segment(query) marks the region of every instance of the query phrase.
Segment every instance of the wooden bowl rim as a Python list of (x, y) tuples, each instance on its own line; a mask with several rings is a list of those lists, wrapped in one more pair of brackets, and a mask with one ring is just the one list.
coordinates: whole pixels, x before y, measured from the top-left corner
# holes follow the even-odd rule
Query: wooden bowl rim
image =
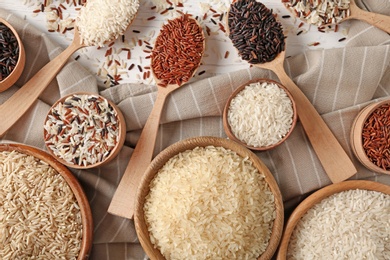
[(368, 158), (366, 153), (363, 147), (362, 138), (362, 134), (363, 126), (366, 121), (371, 114), (379, 107), (385, 104), (390, 104), (390, 99), (386, 99), (384, 100), (378, 101), (370, 104), (364, 107), (358, 114), (353, 121), (352, 126), (350, 133), (350, 141), (352, 150), (358, 160), (368, 169), (378, 173), (386, 174), (390, 174), (390, 171), (387, 171), (380, 167), (376, 165)]
[(301, 218), (305, 215), (308, 210), (321, 201), (326, 198), (337, 193), (349, 190), (363, 189), (365, 190), (382, 192), (383, 193), (390, 195), (390, 186), (378, 182), (366, 180), (350, 180), (346, 181), (329, 185), (316, 191), (310, 195), (299, 204), (294, 210), (287, 221), (280, 244), (277, 257), (278, 260), (282, 260), (286, 259), (289, 241), (294, 230), (297, 224)]
[(0, 18), (0, 23), (2, 23), (8, 27), (12, 32), (17, 40), (19, 48), (19, 51), (18, 60), (15, 66), (15, 67), (9, 75), (1, 81), (0, 82), (0, 92), (2, 92), (8, 89), (9, 88), (18, 80), (22, 73), (24, 69), (25, 65), (25, 51), (23, 43), (17, 31), (16, 30), (9, 22), (2, 18)]
[(71, 189), (79, 205), (82, 221), (82, 232), (83, 234), (81, 246), (77, 260), (88, 259), (92, 247), (93, 235), (93, 219), (91, 209), (87, 198), (82, 187), (77, 179), (65, 166), (60, 163), (51, 155), (45, 151), (44, 151), (32, 146), (16, 143), (0, 143), (0, 151), (16, 151), (25, 154), (33, 156), (38, 159), (47, 163), (59, 173), (64, 179)]
[(147, 169), (141, 181), (137, 191), (134, 218), (136, 231), (141, 244), (148, 256), (152, 259), (165, 259), (159, 251), (151, 243), (144, 216), (143, 205), (145, 200), (145, 196), (149, 193), (149, 185), (151, 181), (157, 173), (160, 168), (173, 156), (181, 152), (198, 147), (205, 147), (210, 145), (218, 147), (223, 147), (231, 150), (237, 152), (240, 156), (249, 158), (264, 176), (270, 189), (273, 193), (275, 198), (275, 208), (276, 216), (273, 225), (271, 237), (268, 245), (265, 251), (258, 259), (270, 259), (275, 253), (280, 242), (284, 221), (284, 209), (282, 195), (275, 179), (272, 174), (262, 161), (251, 151), (245, 147), (229, 139), (209, 136), (203, 136), (199, 137), (194, 137), (179, 141), (165, 149), (155, 157)]
[[(264, 151), (272, 149), (278, 146), (284, 142), (290, 136), (294, 129), (296, 125), (298, 117), (296, 106), (296, 103), (290, 92), (282, 83), (270, 79), (262, 78), (250, 80), (241, 85), (231, 93), (224, 107), (223, 114), (223, 124), (226, 135), (231, 139), (243, 145), (251, 150), (258, 151)], [(247, 144), (236, 137), (232, 131), (230, 125), (228, 121), (228, 116), (227, 116), (231, 102), (236, 96), (240, 92), (247, 86), (253, 83), (257, 83), (257, 82), (261, 83), (264, 82), (276, 84), (280, 88), (284, 90), (290, 99), (292, 103), (293, 111), (293, 118), (291, 126), (289, 130), (285, 136), (281, 140), (276, 143), (269, 146), (257, 147), (252, 146)]]
[[(113, 108), (117, 114), (118, 120), (118, 124), (120, 128), (119, 133), (119, 140), (114, 148), (112, 149), (110, 154), (104, 161), (92, 164), (86, 166), (73, 164), (68, 162), (61, 158), (55, 155), (45, 142), (45, 146), (49, 153), (60, 162), (65, 165), (72, 168), (79, 169), (88, 169), (98, 167), (106, 164), (114, 159), (118, 154), (122, 148), (124, 144), (126, 136), (126, 124), (125, 119), (119, 107), (110, 100), (98, 94), (89, 92), (73, 92), (62, 97), (55, 102), (50, 108), (46, 116), (44, 121), (44, 125), (45, 125), (48, 117), (51, 113), (52, 108), (56, 106), (58, 103), (62, 102), (67, 98), (74, 95), (89, 95), (101, 98), (108, 101), (108, 102)], [(43, 129), (44, 136), (47, 130)]]

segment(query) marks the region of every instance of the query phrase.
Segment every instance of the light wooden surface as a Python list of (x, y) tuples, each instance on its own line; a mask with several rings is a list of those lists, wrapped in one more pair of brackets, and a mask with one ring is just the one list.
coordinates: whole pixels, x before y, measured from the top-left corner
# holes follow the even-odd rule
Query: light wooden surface
[[(290, 93), (281, 83), (268, 79), (256, 79), (245, 83), (239, 87), (231, 94), (226, 102), (223, 112), (223, 124), (226, 135), (231, 139), (245, 146), (249, 149), (259, 151), (264, 151), (272, 149), (276, 147), (282, 143), (290, 136), (294, 129), (297, 121), (297, 113), (296, 106), (295, 102)], [(236, 137), (232, 131), (228, 121), (228, 113), (231, 102), (233, 98), (247, 86), (253, 83), (257, 83), (258, 82), (264, 82), (271, 83), (275, 84), (284, 90), (287, 94), (291, 100), (293, 109), (293, 114), (292, 123), (289, 132), (278, 142), (269, 146), (255, 147), (247, 144)]]
[(44, 151), (38, 149), (33, 147), (21, 144), (0, 144), (0, 151), (15, 151), (33, 156), (45, 162), (56, 170), (66, 181), (73, 192), (76, 199), (80, 208), (81, 216), (82, 220), (83, 234), (79, 257), (78, 255), (78, 260), (88, 259), (90, 251), (92, 246), (93, 236), (93, 221), (91, 209), (89, 203), (85, 194), (80, 184), (76, 178), (65, 166), (60, 163), (49, 154)]
[(19, 47), (19, 51), (18, 60), (16, 65), (14, 69), (6, 78), (1, 81), (0, 82), (0, 92), (7, 90), (10, 87), (18, 80), (24, 69), (25, 65), (25, 51), (23, 43), (20, 38), (20, 37), (17, 32), (13, 27), (13, 26), (6, 21), (4, 19), (0, 18), (0, 23), (2, 23), (12, 30), (12, 32), (15, 36), (17, 40)]
[[(174, 91), (186, 83), (183, 81), (181, 85), (174, 84), (170, 84), (165, 87), (158, 86), (157, 97), (151, 112), (144, 127), (121, 180), (113, 197), (108, 210), (109, 213), (123, 217), (132, 219), (134, 215), (136, 193), (141, 180), (147, 168), (152, 160), (155, 144), (160, 122), (161, 115), (166, 98)], [(198, 66), (200, 65), (205, 47), (205, 43), (203, 40), (203, 51), (200, 58)], [(157, 85), (161, 82), (152, 71), (154, 77)], [(203, 39), (204, 39), (203, 31), (201, 31)], [(192, 76), (196, 73), (196, 69), (195, 69)]]
[(210, 137), (195, 137), (178, 142), (165, 149), (154, 159), (143, 177), (137, 193), (136, 204), (136, 209), (134, 217), (136, 230), (141, 244), (148, 256), (152, 259), (165, 259), (161, 254), (151, 243), (144, 216), (143, 205), (145, 201), (145, 197), (149, 192), (149, 184), (160, 168), (173, 156), (181, 152), (199, 147), (205, 147), (209, 145), (226, 148), (236, 152), (242, 157), (248, 157), (253, 163), (256, 168), (265, 175), (265, 179), (274, 195), (275, 199), (276, 217), (274, 221), (273, 228), (269, 244), (265, 251), (258, 259), (271, 259), (277, 249), (282, 234), (284, 219), (284, 212), (282, 196), (278, 186), (272, 174), (261, 160), (252, 152), (243, 146), (231, 140), (222, 138)]
[(348, 190), (355, 189), (362, 189), (381, 192), (390, 195), (390, 186), (376, 182), (371, 181), (357, 180), (352, 181), (346, 181), (341, 183), (333, 184), (319, 190), (311, 195), (302, 202), (299, 205), (293, 212), (289, 218), (285, 228), (278, 252), (277, 259), (282, 260), (286, 259), (287, 252), (288, 248), (289, 240), (295, 227), (299, 221), (308, 210), (325, 198), (337, 193)]
[[(116, 69), (123, 79), (119, 83), (135, 83), (154, 84), (152, 77), (143, 80), (143, 73), (137, 69), (137, 65), (143, 66), (149, 66), (150, 60), (144, 58), (150, 54), (144, 52), (145, 44), (141, 46), (133, 43), (139, 40), (145, 40), (153, 44), (159, 30), (164, 21), (177, 13), (174, 9), (164, 15), (160, 15), (161, 9), (150, 9), (154, 4), (153, 0), (142, 0), (140, 4), (140, 9), (133, 23), (124, 35), (128, 44), (123, 44), (119, 38), (112, 47), (119, 53), (111, 56), (127, 66)], [(206, 49), (202, 64), (197, 72), (206, 71), (201, 75), (196, 74), (193, 80), (196, 80), (214, 75), (235, 71), (240, 69), (249, 68), (250, 65), (240, 59), (230, 40), (211, 20), (211, 18), (218, 22), (218, 18), (213, 18), (214, 13), (201, 7), (204, 3), (219, 13), (226, 13), (230, 0), (183, 0), (184, 7), (176, 9), (201, 17), (207, 12), (207, 18), (201, 21), (204, 32), (208, 26), (212, 33), (206, 36)], [(344, 47), (348, 40), (348, 31), (350, 22), (341, 23), (337, 32), (331, 31), (325, 33), (319, 32), (315, 26), (304, 24), (300, 27), (301, 21), (290, 13), (279, 0), (263, 0), (262, 3), (277, 13), (287, 36), (287, 42), (286, 57), (296, 55), (308, 50), (317, 50)], [(64, 48), (69, 45), (73, 37), (73, 31), (69, 31), (64, 34), (57, 32), (48, 32), (45, 13), (32, 13), (40, 7), (35, 4), (39, 0), (0, 0), (0, 8), (7, 10), (11, 13), (23, 18), (35, 26)], [(100, 85), (104, 85), (106, 78), (100, 73), (105, 70), (112, 73), (114, 69), (113, 65), (109, 67), (105, 56), (106, 52), (110, 47), (97, 48), (92, 46), (77, 51), (72, 57), (79, 57), (78, 61), (96, 77)], [(64, 16), (75, 18), (77, 14), (75, 7), (64, 4), (68, 9), (63, 10)], [(126, 52), (118, 52), (122, 47), (129, 47), (131, 51), (131, 58), (127, 59)], [(53, 1), (53, 5), (58, 7), (60, 1)], [(136, 65), (131, 71), (127, 68), (132, 64)], [(320, 42), (318, 46), (312, 46), (312, 42)], [(153, 16), (157, 17), (151, 21), (147, 19)], [(346, 36), (346, 41), (338, 41)], [(291, 17), (287, 18), (280, 18), (287, 15)], [(225, 58), (226, 51), (230, 54)], [(137, 29), (140, 33), (132, 32)]]
[(356, 5), (355, 0), (350, 0), (350, 11), (351, 13), (349, 17), (344, 20), (355, 19), (356, 19), (367, 22), (368, 23), (388, 33), (390, 33), (390, 16), (369, 12), (363, 10)]

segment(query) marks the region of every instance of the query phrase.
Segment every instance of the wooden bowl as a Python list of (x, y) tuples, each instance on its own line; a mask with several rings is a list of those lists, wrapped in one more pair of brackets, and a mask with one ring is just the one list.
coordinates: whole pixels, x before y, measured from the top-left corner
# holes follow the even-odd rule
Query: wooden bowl
[(141, 244), (148, 256), (152, 259), (165, 259), (159, 250), (155, 248), (150, 239), (146, 221), (145, 222), (144, 208), (145, 198), (148, 194), (150, 190), (150, 182), (169, 159), (178, 154), (187, 150), (191, 150), (197, 147), (204, 147), (209, 146), (222, 147), (235, 151), (240, 157), (248, 157), (256, 168), (265, 175), (265, 179), (270, 189), (274, 195), (275, 201), (275, 210), (276, 216), (273, 224), (272, 233), (267, 247), (265, 251), (258, 259), (270, 259), (275, 253), (279, 243), (283, 227), (284, 215), (284, 210), (281, 192), (273, 176), (261, 160), (252, 152), (243, 146), (231, 140), (213, 137), (196, 137), (180, 141), (170, 146), (160, 153), (152, 162), (146, 171), (142, 179), (137, 192), (135, 207), (135, 213), (134, 218), (136, 231)]
[(80, 252), (77, 260), (88, 259), (92, 245), (93, 237), (93, 219), (89, 203), (83, 189), (73, 174), (63, 165), (56, 160), (56, 159), (46, 152), (33, 147), (21, 144), (5, 143), (0, 145), (0, 151), (16, 151), (28, 155), (30, 155), (48, 164), (59, 173), (70, 187), (78, 203), (80, 210), (82, 221), (82, 239)]
[(324, 199), (330, 196), (343, 191), (359, 189), (365, 190), (382, 192), (382, 193), (390, 195), (390, 186), (376, 182), (363, 180), (351, 180), (353, 181), (348, 181), (332, 184), (315, 192), (308, 197), (297, 206), (287, 221), (283, 235), (278, 252), (277, 259), (282, 260), (286, 259), (289, 241), (294, 230), (296, 226), (300, 219), (304, 216), (307, 211), (315, 205), (320, 202)]
[[(285, 141), (289, 137), (293, 130), (296, 124), (297, 120), (297, 114), (295, 101), (290, 93), (281, 83), (268, 79), (258, 79), (252, 80), (247, 82), (239, 87), (231, 94), (226, 103), (224, 108), (223, 115), (223, 123), (225, 132), (228, 137), (233, 140), (243, 145), (252, 150), (263, 151), (271, 149), (276, 147)], [(237, 95), (240, 92), (247, 86), (253, 83), (264, 83), (262, 82), (270, 83), (274, 83), (286, 92), (291, 101), (293, 109), (293, 114), (292, 123), (290, 128), (288, 132), (277, 142), (268, 146), (254, 146), (250, 144), (245, 143), (244, 141), (239, 139), (233, 132), (228, 120), (228, 114), (230, 106), (232, 101)], [(258, 105), (261, 106), (261, 104)]]
[(23, 43), (17, 32), (10, 23), (9, 23), (5, 20), (1, 18), (0, 19), (0, 23), (2, 23), (8, 27), (12, 32), (15, 36), (17, 40), (19, 48), (19, 52), (17, 64), (10, 74), (0, 82), (0, 92), (2, 92), (8, 89), (9, 88), (18, 80), (22, 73), (24, 69), (25, 65), (25, 51)]
[(366, 121), (369, 117), (375, 110), (381, 106), (386, 104), (390, 104), (390, 98), (382, 101), (372, 103), (363, 108), (358, 114), (355, 119), (353, 123), (351, 128), (350, 137), (351, 147), (355, 155), (360, 162), (368, 169), (377, 173), (390, 174), (390, 171), (384, 169), (378, 166), (371, 161), (367, 155), (363, 146), (363, 142), (362, 137), (363, 127)]
[[(86, 169), (100, 166), (107, 163), (116, 157), (123, 146), (126, 135), (126, 125), (124, 117), (119, 108), (111, 101), (97, 94), (82, 92), (76, 92), (63, 97), (53, 104), (46, 117), (44, 127), (44, 137), (46, 146), (50, 154), (63, 164), (69, 167), (80, 169)], [(97, 115), (100, 113), (98, 108), (92, 110), (80, 109), (80, 105), (76, 105), (77, 109), (73, 106), (66, 103), (67, 98), (74, 98), (85, 97), (97, 99), (103, 102), (107, 102), (107, 107), (111, 107), (114, 115), (116, 123), (111, 127), (112, 118), (107, 124), (103, 123), (103, 126), (95, 127), (100, 121), (91, 118), (88, 120), (78, 120), (77, 117), (92, 114)], [(56, 123), (61, 122), (65, 125), (71, 127), (80, 127), (85, 124), (84, 130), (76, 135), (71, 134), (69, 128), (62, 127), (62, 131), (57, 125), (52, 125), (53, 119)], [(65, 116), (67, 112), (63, 112), (63, 117), (53, 114), (54, 109), (61, 106), (62, 110), (73, 109), (69, 116)], [(90, 158), (97, 158), (97, 160), (89, 162), (82, 163), (75, 154), (84, 152), (86, 160), (93, 160)], [(69, 142), (69, 149), (66, 154), (58, 152), (58, 147)], [(102, 147), (106, 147), (103, 150), (89, 145), (101, 136), (103, 140), (97, 143)], [(115, 129), (117, 137), (113, 139), (109, 139), (111, 131), (107, 129)], [(83, 142), (71, 141), (78, 137)], [(81, 149), (79, 143), (84, 143), (85, 147)], [(65, 141), (56, 141), (60, 138)], [(74, 152), (77, 148), (79, 152)], [(84, 148), (88, 145), (89, 149)], [(100, 122), (106, 122), (105, 119)], [(107, 149), (107, 145), (111, 144)], [(104, 157), (99, 157), (105, 155)]]

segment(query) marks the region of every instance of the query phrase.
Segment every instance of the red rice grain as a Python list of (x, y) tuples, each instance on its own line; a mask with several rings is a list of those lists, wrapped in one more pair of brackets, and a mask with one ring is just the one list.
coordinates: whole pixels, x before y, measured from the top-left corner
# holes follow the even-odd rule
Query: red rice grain
[(156, 40), (154, 48), (151, 55), (151, 67), (157, 79), (159, 79), (161, 86), (166, 86), (169, 84), (176, 84), (180, 85), (190, 80), (190, 79), (200, 63), (204, 47), (204, 40), (203, 31), (195, 20), (188, 15), (184, 15), (172, 20), (168, 20), (167, 24), (163, 25), (159, 35)]

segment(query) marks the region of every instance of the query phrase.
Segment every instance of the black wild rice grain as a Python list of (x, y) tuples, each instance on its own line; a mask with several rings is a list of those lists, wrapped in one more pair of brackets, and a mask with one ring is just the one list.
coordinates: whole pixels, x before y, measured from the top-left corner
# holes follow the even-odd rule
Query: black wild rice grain
[(229, 38), (231, 39), (233, 44), (237, 49), (242, 58), (252, 64), (266, 63), (273, 60), (278, 54), (284, 50), (285, 46), (285, 38), (281, 24), (276, 19), (271, 10), (261, 3), (254, 0), (240, 0), (232, 3), (228, 18), (228, 23), (230, 30)]
[(15, 67), (17, 63), (19, 55), (19, 45), (15, 36), (11, 29), (4, 24), (0, 22), (0, 81), (4, 80), (7, 77), (11, 74)]

